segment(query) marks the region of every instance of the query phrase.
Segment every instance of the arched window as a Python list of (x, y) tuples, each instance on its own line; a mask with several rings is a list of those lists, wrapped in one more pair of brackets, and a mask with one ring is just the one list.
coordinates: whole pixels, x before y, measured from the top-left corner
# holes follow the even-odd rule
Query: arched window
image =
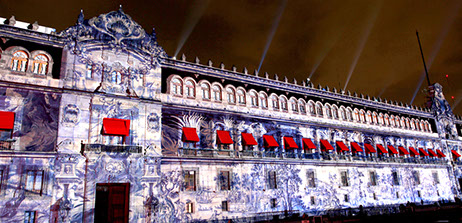
[(340, 107), (340, 111), (339, 109), (340, 115), (342, 120), (347, 120), (346, 113), (344, 107)]
[(44, 75), (47, 73), (48, 63), (49, 60), (48, 57), (42, 54), (41, 54), (34, 56), (33, 67), (33, 73), (37, 74)]
[(378, 121), (377, 114), (378, 113), (374, 112), (372, 114), (372, 123), (377, 124), (378, 124)]
[(320, 103), (316, 103), (316, 110), (317, 116), (323, 117), (321, 116), (323, 116), (323, 112), (322, 105)]
[(258, 105), (258, 97), (256, 92), (252, 91), (249, 94), (251, 101), (251, 105), (255, 107), (259, 106)]
[(183, 90), (182, 81), (178, 78), (174, 78), (171, 82), (171, 90), (174, 95), (181, 96), (182, 94), (182, 88)]
[(190, 98), (194, 98), (195, 96), (195, 85), (193, 81), (191, 80), (187, 80), (185, 83), (186, 91), (186, 93), (185, 91), (187, 97)]
[(406, 124), (403, 116), (401, 119), (402, 120), (397, 120), (400, 121), (400, 126), (403, 128), (406, 128)]
[(395, 126), (399, 128), (400, 127), (402, 126), (400, 122), (400, 120), (398, 116), (395, 116)]
[(273, 95), (271, 96), (272, 106), (274, 110), (279, 110), (279, 101), (277, 96)]
[(298, 104), (296, 100), (293, 99), (290, 101), (291, 107), (292, 112), (297, 113), (298, 111)]
[(325, 110), (327, 118), (332, 118), (331, 108), (330, 105), (325, 105)]
[(268, 100), (266, 95), (264, 94), (260, 94), (260, 103), (262, 108), (267, 109), (268, 107)]
[(363, 110), (360, 110), (360, 114), (359, 112), (360, 117), (360, 121), (364, 123), (365, 121), (365, 114)]
[(384, 118), (384, 122), (385, 126), (389, 126), (390, 124), (389, 118), (388, 114), (385, 114)]
[(366, 122), (368, 123), (372, 123), (372, 116), (370, 111), (367, 111), (366, 116)]
[(284, 111), (288, 111), (287, 100), (287, 98), (286, 100), (283, 96), (281, 99), (281, 109)]
[(221, 102), (222, 98), (222, 94), (221, 87), (220, 87), (216, 85), (215, 84), (212, 88), (213, 93), (213, 97), (214, 101)]
[(382, 113), (380, 113), (378, 117), (378, 124), (383, 125), (384, 123), (384, 118)]
[(390, 117), (390, 124), (392, 127), (396, 127), (395, 118), (392, 114)]
[(422, 121), (419, 122), (420, 128), (421, 131), (426, 131), (424, 122)]
[(240, 104), (245, 104), (246, 102), (245, 98), (245, 94), (244, 90), (240, 89), (237, 90), (238, 102)]
[(231, 88), (227, 88), (228, 103), (233, 104), (235, 104), (236, 103), (235, 98), (235, 91)]
[(209, 84), (205, 83), (202, 83), (201, 85), (202, 99), (209, 100), (210, 100), (210, 88)]
[(23, 51), (16, 51), (13, 55), (11, 67), (12, 70), (17, 71), (25, 72), (26, 70), (28, 57), (26, 53)]
[(426, 123), (426, 128), (428, 132), (432, 132), (431, 126), (428, 122), (427, 120)]
[(332, 114), (334, 119), (338, 119), (339, 118), (338, 114), (338, 110), (336, 106), (334, 106), (336, 105), (332, 106)]
[(354, 120), (353, 115), (353, 110), (352, 112), (351, 108), (347, 108), (346, 112), (346, 116), (348, 120), (349, 121), (353, 121)]
[(416, 128), (414, 119), (413, 118), (410, 122), (410, 127), (412, 130), (416, 130), (414, 129)]
[(316, 114), (314, 102), (310, 101), (308, 104), (309, 112), (312, 116), (315, 116)]
[(300, 101), (299, 104), (299, 109), (302, 114), (306, 114), (306, 105), (304, 101)]
[(357, 122), (359, 121), (359, 112), (356, 108), (353, 112), (353, 120)]
[(421, 131), (421, 128), (419, 120), (415, 119), (414, 122), (415, 129), (418, 131)]
[(405, 125), (406, 129), (410, 129), (410, 122), (408, 118), (406, 118), (405, 121)]
[(122, 74), (118, 71), (112, 71), (111, 74), (111, 82), (115, 84), (121, 84), (122, 82)]

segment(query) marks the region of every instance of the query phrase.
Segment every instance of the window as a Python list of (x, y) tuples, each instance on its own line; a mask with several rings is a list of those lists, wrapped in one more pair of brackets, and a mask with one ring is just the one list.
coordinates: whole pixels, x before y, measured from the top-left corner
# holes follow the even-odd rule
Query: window
[(413, 171), (412, 173), (414, 184), (415, 185), (419, 185), (420, 183), (420, 175), (418, 171)]
[(371, 187), (372, 186), (376, 186), (377, 184), (377, 177), (376, 172), (373, 171), (369, 172), (370, 176)]
[(262, 108), (266, 109), (268, 108), (268, 104), (267, 97), (265, 94), (260, 94), (260, 103)]
[(331, 107), (328, 105), (326, 105), (325, 108), (325, 110), (327, 118), (332, 118)]
[(304, 102), (300, 102), (299, 105), (299, 109), (302, 114), (306, 114), (305, 102), (304, 104)]
[(316, 114), (314, 102), (309, 102), (309, 109), (310, 115), (315, 116)]
[(360, 121), (364, 123), (365, 121), (365, 114), (363, 110), (361, 110), (360, 113)]
[(93, 70), (93, 66), (89, 64), (87, 65), (86, 66), (86, 77), (87, 79), (91, 79), (92, 77)]
[(378, 124), (378, 121), (377, 114), (375, 111), (372, 115), (372, 121), (374, 124)]
[(43, 178), (44, 172), (43, 170), (28, 170), (24, 173), (26, 173), (25, 178), (25, 182), (24, 189), (27, 191), (42, 195)]
[(277, 189), (277, 184), (276, 171), (269, 171), (268, 174), (268, 188), (271, 189)]
[(391, 125), (390, 124), (389, 120), (389, 116), (387, 115), (385, 115), (384, 118), (384, 124), (387, 126)]
[(251, 105), (255, 107), (258, 106), (258, 97), (256, 92), (252, 91), (253, 92), (250, 92)]
[(338, 115), (338, 111), (337, 107), (333, 106), (332, 109), (332, 114), (334, 119), (338, 119), (339, 118)]
[(358, 122), (359, 120), (359, 113), (357, 109), (356, 108), (353, 112), (353, 121), (354, 121)]
[(185, 170), (184, 172), (183, 170), (184, 182), (184, 190), (187, 191), (195, 191), (197, 190), (196, 183), (196, 171), (192, 170)]
[(296, 101), (295, 100), (291, 100), (290, 104), (291, 102), (291, 109), (294, 113), (298, 112), (298, 105)]
[(194, 213), (194, 203), (189, 201), (186, 203), (186, 212), (189, 213)]
[(349, 202), (349, 196), (350, 195), (346, 194), (344, 196), (344, 202)]
[(393, 185), (399, 185), (399, 177), (397, 172), (395, 171), (393, 171), (392, 174)]
[(178, 78), (174, 78), (176, 79), (173, 79), (171, 83), (172, 83), (171, 86), (172, 90), (171, 88), (173, 94), (176, 95), (181, 96), (182, 94), (182, 81)]
[(399, 192), (396, 192), (396, 198), (399, 198)]
[(346, 171), (342, 171), (340, 172), (341, 180), (341, 185), (344, 186), (349, 186), (348, 172)]
[(410, 129), (410, 122), (408, 118), (406, 118), (405, 121), (405, 127), (406, 129)]
[(317, 115), (322, 117), (323, 116), (323, 112), (322, 105), (319, 103), (317, 103), (316, 106), (316, 111)]
[(347, 120), (345, 109), (341, 108), (340, 109), (341, 119), (343, 120)]
[(202, 99), (209, 100), (210, 98), (210, 88), (208, 84), (206, 83), (202, 83), (201, 86), (202, 95)]
[(378, 117), (378, 124), (383, 125), (384, 123), (384, 118), (382, 113), (380, 113)]
[(377, 200), (377, 198), (376, 193), (373, 193), (373, 199), (376, 200)]
[(316, 205), (315, 198), (316, 197), (312, 196), (311, 195), (310, 200), (311, 205)]
[(36, 221), (36, 211), (25, 211), (24, 222), (25, 223), (35, 223)]
[(420, 197), (422, 197), (422, 193), (421, 195), (420, 190), (417, 191), (417, 196)]
[(227, 88), (228, 102), (228, 103), (233, 104), (235, 104), (236, 103), (235, 98), (235, 91), (231, 88)]
[(285, 98), (281, 98), (281, 109), (284, 111), (288, 111), (287, 102), (287, 100)]
[(33, 67), (33, 73), (37, 74), (44, 75), (47, 73), (48, 63), (48, 59), (45, 55), (41, 54), (34, 56)]
[(370, 111), (367, 111), (366, 116), (366, 121), (367, 123), (371, 123), (372, 121), (372, 117)]
[(308, 172), (307, 170), (307, 175), (308, 187), (312, 188), (316, 187), (315, 180), (315, 172), (311, 170), (309, 170)]
[(273, 95), (271, 98), (272, 102), (272, 106), (274, 110), (278, 110), (279, 108), (279, 102), (277, 96)]
[(230, 190), (230, 171), (220, 171), (219, 174), (219, 182), (220, 190)]
[(111, 82), (115, 84), (120, 84), (122, 81), (122, 76), (120, 72), (118, 71), (113, 71), (111, 74)]
[(13, 55), (11, 67), (12, 70), (17, 71), (25, 72), (26, 70), (28, 58), (27, 54), (23, 51), (16, 51)]
[(432, 175), (434, 184), (439, 184), (440, 183), (439, 179), (438, 174), (437, 172), (432, 172)]
[(353, 120), (352, 111), (349, 107), (346, 111), (346, 116), (348, 121), (352, 121)]
[(238, 89), (237, 92), (238, 99), (238, 103), (242, 105), (245, 104), (246, 104), (245, 95), (245, 94), (244, 90), (240, 89)]
[(185, 92), (187, 97), (192, 98), (196, 97), (195, 96), (195, 85), (193, 81), (189, 80), (188, 79), (185, 83), (186, 90)]
[(212, 87), (213, 95), (213, 99), (216, 101), (221, 101), (222, 99), (222, 92), (220, 87), (216, 85)]
[(229, 209), (228, 205), (228, 201), (222, 201), (222, 211), (228, 211)]
[(276, 208), (277, 206), (277, 199), (276, 198), (272, 198), (270, 201), (271, 205), (271, 208)]

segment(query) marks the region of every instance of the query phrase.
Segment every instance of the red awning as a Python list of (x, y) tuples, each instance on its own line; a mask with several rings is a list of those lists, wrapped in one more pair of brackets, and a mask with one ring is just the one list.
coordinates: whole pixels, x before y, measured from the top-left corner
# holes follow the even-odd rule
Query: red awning
[(337, 146), (337, 151), (344, 152), (349, 151), (348, 147), (342, 142), (344, 141), (338, 141), (336, 142)]
[(298, 146), (292, 137), (283, 137), (284, 141), (284, 148), (287, 149), (294, 149), (298, 148)]
[(233, 144), (233, 140), (231, 139), (229, 131), (217, 130), (218, 142), (220, 144)]
[(428, 149), (428, 152), (431, 157), (437, 157), (438, 156), (432, 149)]
[(378, 150), (378, 152), (383, 154), (387, 154), (389, 152), (380, 144), (375, 145), (377, 146)]
[(447, 156), (441, 151), (442, 150), (437, 149), (436, 152), (437, 153), (439, 158), (442, 158)]
[(278, 147), (279, 145), (272, 135), (263, 135), (264, 143), (266, 148), (273, 147)]
[(303, 144), (303, 148), (306, 150), (307, 149), (316, 149), (316, 147), (312, 141), (310, 140), (312, 139), (307, 138), (303, 138), (302, 140)]
[(459, 158), (461, 156), (457, 151), (453, 150), (451, 150), (452, 153), (454, 158)]
[(389, 152), (391, 152), (393, 154), (398, 154), (398, 152), (392, 145), (388, 145)]
[(334, 150), (334, 149), (330, 143), (326, 140), (321, 139), (320, 141), (321, 143), (321, 149), (324, 150)]
[(413, 148), (414, 147), (409, 147), (410, 155), (413, 156), (418, 156), (419, 154), (420, 153)]
[(184, 127), (183, 126), (183, 131), (182, 140), (185, 142), (199, 142), (199, 138), (196, 131), (196, 128)]
[(366, 153), (375, 153), (377, 152), (375, 148), (370, 144), (367, 144), (366, 142), (365, 147)]
[(14, 112), (2, 111), (0, 111), (0, 129), (7, 130), (11, 130), (14, 128), (14, 124), (15, 114)]
[(399, 153), (401, 156), (408, 155), (409, 155), (409, 153), (404, 147), (400, 146), (397, 148), (399, 149)]
[(363, 150), (358, 143), (354, 142), (352, 142), (350, 143), (354, 153), (359, 152), (363, 152)]
[(258, 144), (251, 133), (241, 133), (242, 138), (243, 140), (243, 144), (249, 146), (258, 145)]
[(429, 155), (423, 148), (419, 148), (420, 154), (422, 156), (429, 156)]
[(106, 135), (126, 136), (130, 135), (129, 134), (130, 128), (130, 120), (111, 118), (104, 118), (103, 121), (103, 134)]

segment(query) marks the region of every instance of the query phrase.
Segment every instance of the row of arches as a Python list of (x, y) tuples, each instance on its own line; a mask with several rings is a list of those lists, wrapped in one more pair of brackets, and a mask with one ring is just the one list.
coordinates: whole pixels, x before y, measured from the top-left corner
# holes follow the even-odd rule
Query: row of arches
[(274, 93), (268, 94), (263, 91), (257, 92), (255, 89), (247, 90), (242, 87), (236, 87), (232, 85), (227, 85), (223, 87), (220, 83), (216, 82), (211, 83), (206, 80), (197, 81), (190, 77), (183, 78), (177, 75), (171, 75), (167, 80), (168, 86), (167, 93), (176, 97), (180, 97), (190, 99), (197, 99), (219, 103), (223, 103), (231, 105), (242, 106), (253, 108), (264, 109), (295, 114), (307, 115), (315, 117), (375, 125), (412, 130), (424, 132), (432, 132), (430, 124), (427, 120), (423, 120), (373, 111), (355, 108), (348, 106), (338, 106), (311, 100), (305, 101), (305, 99), (292, 97), (288, 98), (284, 95), (278, 95)]
[(48, 75), (51, 71), (52, 61), (52, 57), (46, 52), (41, 50), (37, 50), (30, 52), (23, 47), (17, 46), (13, 46), (8, 48), (4, 52), (0, 51), (2, 57), (8, 61), (7, 66), (10, 70), (17, 72), (27, 72), (32, 73), (38, 75)]

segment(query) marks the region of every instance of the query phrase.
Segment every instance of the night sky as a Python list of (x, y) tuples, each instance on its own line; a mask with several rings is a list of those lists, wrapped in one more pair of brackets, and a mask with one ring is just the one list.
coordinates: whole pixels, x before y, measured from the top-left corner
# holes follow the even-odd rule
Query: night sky
[[(241, 72), (245, 66), (251, 73), (258, 68), (267, 45), (267, 53), (260, 70), (260, 76), (267, 71), (271, 77), (276, 73), (282, 79), (285, 75), (291, 80), (295, 77), (299, 83), (309, 77), (314, 84), (342, 89), (346, 86), (346, 90), (398, 101), (423, 107), (425, 96), (423, 92), (427, 85), (416, 35), (418, 29), (430, 77), (431, 83), (438, 82), (444, 87), (445, 96), (457, 114), (462, 115), (462, 107), (459, 103), (462, 99), (462, 30), (462, 1), (391, 0), (381, 1), (280, 0), (270, 1), (259, 0), (195, 1), (166, 0), (138, 1), (96, 1), (90, 0), (70, 1), (44, 0), (38, 1), (26, 0), (20, 1), (0, 0), (0, 17), (8, 18), (13, 14), (18, 21), (32, 22), (37, 21), (41, 25), (52, 27), (60, 31), (75, 24), (80, 9), (84, 9), (85, 20), (116, 9), (122, 4), (123, 10), (150, 33), (154, 26), (160, 44), (169, 55), (174, 56), (179, 49), (178, 58), (183, 52), (189, 61), (193, 61), (196, 55), (204, 65), (210, 58), (217, 67), (222, 61), (229, 70), (234, 64)], [(178, 49), (181, 41), (185, 40), (182, 48)], [(274, 33), (271, 43), (267, 42)], [(421, 80), (423, 84), (418, 88)]]

